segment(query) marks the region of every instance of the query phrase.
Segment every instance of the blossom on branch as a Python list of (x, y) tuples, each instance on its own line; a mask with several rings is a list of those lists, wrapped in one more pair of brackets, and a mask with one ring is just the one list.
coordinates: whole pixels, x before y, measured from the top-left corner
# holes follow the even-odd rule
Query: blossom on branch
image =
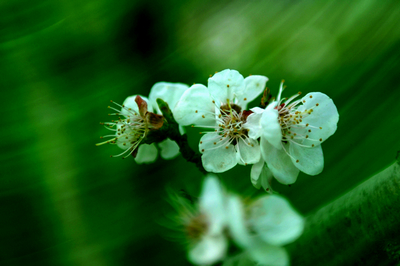
[[(289, 258), (283, 246), (296, 240), (302, 234), (304, 227), (304, 219), (292, 208), (287, 200), (280, 196), (276, 195), (263, 196), (246, 207), (246, 213), (239, 198), (235, 196), (231, 196), (227, 202), (227, 212), (230, 232), (233, 239), (244, 251), (239, 260), (250, 259), (257, 263), (257, 265), (285, 266), (289, 265)], [(223, 266), (232, 265), (227, 263)]]
[(142, 142), (151, 131), (159, 130), (164, 125), (164, 119), (156, 102), (156, 98), (161, 98), (170, 105), (174, 106), (188, 86), (180, 83), (176, 83), (158, 82), (151, 88), (149, 99), (143, 96), (137, 95), (129, 96), (122, 105), (112, 101), (119, 109), (109, 106), (115, 112), (108, 115), (116, 115), (118, 118), (109, 122), (102, 123), (108, 129), (114, 132), (113, 134), (101, 137), (108, 137), (112, 138), (96, 145), (101, 145), (106, 143), (115, 144), (119, 147), (125, 151), (112, 157), (124, 156), (123, 158), (133, 155), (137, 163), (151, 163), (156, 160), (159, 147), (161, 157), (165, 159), (173, 159), (179, 152), (179, 147), (175, 142), (167, 138), (159, 143), (146, 144)]
[(174, 205), (178, 204), (177, 209), (179, 213), (177, 220), (178, 225), (183, 228), (186, 240), (188, 244), (188, 259), (193, 263), (197, 265), (211, 265), (223, 259), (226, 255), (228, 248), (228, 238), (226, 234), (227, 222), (225, 209), (226, 195), (218, 179), (212, 175), (208, 175), (205, 179), (199, 199), (195, 206), (186, 204), (182, 202), (180, 197), (174, 197), (172, 204)]
[(271, 103), (264, 109), (256, 107), (250, 110), (254, 113), (248, 116), (247, 122), (244, 126), (249, 130), (248, 135), (252, 138), (260, 138), (261, 154), (271, 172), (280, 183), (287, 184), (291, 184), (295, 182), (300, 171), (310, 175), (316, 175), (322, 172), (324, 163), (322, 149), (320, 144), (323, 142), (336, 131), (339, 116), (335, 105), (332, 100), (325, 94), (318, 92), (309, 93), (301, 99), (295, 100), (301, 94), (299, 93), (287, 99), (282, 99), (281, 96), (283, 89), (283, 83), (282, 81), (277, 100)]
[(193, 202), (190, 196), (190, 204), (181, 197), (174, 194), (172, 203), (178, 211), (178, 216), (173, 219), (178, 227), (178, 231), (183, 232), (188, 243), (188, 259), (195, 265), (211, 265), (224, 259), (224, 265), (231, 265), (237, 258), (227, 259), (229, 245), (232, 240), (242, 251), (239, 260), (244, 260), (248, 262), (255, 262), (261, 265), (282, 266), (288, 265), (289, 260), (286, 251), (282, 246), (294, 241), (302, 234), (304, 226), (304, 220), (290, 205), (288, 201), (281, 196), (273, 195), (265, 196), (252, 201), (246, 200), (246, 206), (238, 196), (228, 193), (224, 190), (219, 180), (214, 175), (208, 175), (205, 179), (201, 193), (197, 203)]
[(264, 76), (250, 76), (244, 79), (238, 71), (226, 69), (210, 77), (208, 81), (208, 87), (200, 84), (195, 84), (185, 91), (175, 107), (173, 112), (176, 120), (179, 124), (205, 128), (211, 131), (202, 131), (203, 136), (200, 140), (199, 149), (202, 154), (202, 162), (205, 169), (210, 172), (220, 173), (229, 170), (239, 163), (244, 165), (251, 164), (258, 162), (260, 157), (260, 148), (257, 140), (249, 137), (247, 129), (243, 127), (250, 112), (246, 110), (248, 102), (252, 101), (263, 91), (268, 78)]

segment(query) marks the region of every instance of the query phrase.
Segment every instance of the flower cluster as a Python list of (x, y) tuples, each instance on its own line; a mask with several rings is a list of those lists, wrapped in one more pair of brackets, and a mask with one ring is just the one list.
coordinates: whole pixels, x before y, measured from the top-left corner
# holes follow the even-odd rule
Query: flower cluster
[(245, 205), (238, 196), (225, 191), (216, 177), (209, 174), (205, 179), (202, 191), (197, 204), (193, 207), (181, 203), (177, 204), (180, 217), (177, 219), (188, 241), (188, 260), (197, 265), (210, 265), (223, 260), (228, 264), (233, 260), (227, 256), (230, 241), (242, 249), (240, 257), (245, 257), (251, 261), (265, 265), (289, 265), (288, 254), (282, 246), (292, 242), (300, 236), (304, 227), (304, 220), (290, 205), (283, 197), (275, 195), (264, 196)]
[[(186, 160), (194, 163), (204, 173), (221, 173), (231, 169), (238, 165), (251, 165), (250, 178), (252, 183), (257, 189), (262, 188), (270, 194), (257, 199), (243, 201), (239, 196), (225, 192), (216, 176), (207, 175), (197, 204), (186, 204), (182, 197), (174, 196), (175, 206), (179, 205), (179, 214), (178, 223), (185, 234), (188, 245), (188, 259), (196, 265), (209, 265), (222, 261), (224, 266), (237, 265), (271, 265), (284, 266), (289, 264), (289, 258), (283, 246), (296, 240), (302, 233), (304, 226), (303, 218), (290, 206), (286, 199), (273, 193), (271, 185), (273, 177), (282, 184), (291, 184), (295, 182), (300, 171), (310, 175), (317, 175), (323, 171), (324, 161), (321, 144), (336, 131), (339, 116), (335, 104), (327, 95), (319, 92), (311, 92), (300, 98), (301, 92), (289, 98), (282, 98), (284, 87), (282, 80), (276, 99), (272, 97), (266, 85), (268, 78), (260, 75), (255, 75), (244, 78), (238, 71), (227, 69), (210, 76), (207, 86), (200, 84), (189, 86), (179, 83), (158, 82), (152, 87), (148, 98), (138, 95), (129, 96), (122, 105), (112, 102), (118, 107), (110, 107), (114, 112), (109, 114), (118, 118), (102, 124), (114, 133), (104, 136), (110, 139), (96, 145), (108, 143), (116, 145), (125, 151), (115, 156), (127, 157), (132, 155), (137, 163), (153, 163), (156, 159), (159, 150), (163, 159), (172, 159), (180, 153)], [(188, 143), (184, 126), (201, 128), (197, 154)], [(228, 248), (231, 242), (242, 250), (239, 254), (229, 254)], [(262, 94), (260, 106), (248, 106)]]

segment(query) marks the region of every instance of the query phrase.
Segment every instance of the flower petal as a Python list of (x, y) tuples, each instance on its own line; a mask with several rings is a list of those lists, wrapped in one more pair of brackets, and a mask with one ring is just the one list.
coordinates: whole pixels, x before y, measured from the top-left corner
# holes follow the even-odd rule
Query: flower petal
[[(312, 131), (306, 133), (310, 137), (304, 140), (303, 145), (318, 145), (324, 141), (333, 134), (334, 134), (337, 128), (337, 124), (339, 119), (339, 115), (336, 107), (332, 100), (325, 94), (318, 92), (307, 93), (306, 97), (302, 97), (303, 105), (299, 106), (297, 110), (300, 111), (308, 110), (312, 109), (313, 110), (311, 114), (302, 119), (304, 124), (309, 124), (309, 127), (306, 128)], [(294, 129), (293, 132), (297, 132)]]
[(261, 180), (260, 178), (261, 172), (265, 163), (264, 159), (262, 158), (260, 158), (259, 162), (256, 163), (252, 165), (251, 171), (250, 174), (251, 182), (256, 189), (260, 189), (261, 185)]
[(173, 110), (176, 104), (183, 94), (189, 87), (188, 85), (181, 83), (157, 82), (159, 83), (154, 84), (150, 91), (149, 98), (149, 99), (153, 106), (155, 110), (158, 114), (162, 114), (158, 106), (157, 102), (157, 98), (161, 98), (163, 100), (168, 104), (170, 109)]
[(291, 159), (294, 165), (301, 171), (309, 175), (316, 175), (321, 173), (323, 169), (324, 165), (324, 159), (322, 150), (321, 145), (316, 146), (312, 148), (308, 148), (302, 147), (293, 143), (289, 144), (289, 152), (292, 157)]
[(249, 222), (250, 226), (265, 243), (278, 246), (285, 245), (294, 241), (302, 234), (304, 227), (304, 219), (293, 209), (285, 198), (277, 195), (268, 195), (270, 196), (265, 196), (257, 200), (251, 207)]
[(260, 175), (261, 185), (265, 191), (271, 194), (274, 192), (271, 185), (273, 177), (272, 171), (270, 169), (269, 170), (265, 164), (264, 164)]
[[(135, 115), (139, 116), (139, 111), (138, 106), (135, 100), (137, 96), (140, 96), (146, 103), (147, 101), (147, 110), (150, 112), (154, 111), (153, 110), (152, 104), (149, 102), (148, 98), (141, 95), (133, 95), (128, 97), (127, 97), (123, 103), (123, 106), (125, 106), (125, 108), (122, 108), (120, 114), (124, 116), (130, 116)], [(128, 109), (130, 108), (131, 110)]]
[(259, 243), (255, 242), (248, 250), (249, 256), (259, 264), (255, 265), (270, 266), (289, 266), (289, 257), (285, 249), (281, 247), (266, 244), (260, 241)]
[(158, 144), (158, 145), (160, 149), (160, 154), (163, 159), (172, 159), (178, 155), (179, 153), (179, 148), (178, 144), (174, 141), (173, 141), (168, 138), (167, 139), (159, 143)]
[(268, 78), (264, 76), (258, 75), (251, 75), (253, 76), (246, 77), (244, 80), (245, 88), (242, 94), (239, 96), (242, 96), (238, 99), (244, 109), (247, 109), (247, 104), (253, 100), (257, 97), (264, 91), (266, 83), (268, 80)]
[(246, 221), (244, 216), (244, 212), (242, 204), (239, 198), (235, 196), (229, 196), (227, 203), (227, 220), (230, 233), (235, 242), (243, 248), (246, 248), (250, 244), (249, 242), (250, 240), (246, 225)]
[(199, 84), (195, 84), (185, 91), (180, 99), (177, 103), (173, 111), (174, 118), (179, 124), (184, 125), (188, 125), (195, 124), (200, 126), (215, 125), (215, 106), (213, 103), (207, 88), (203, 85)]
[(261, 156), (260, 148), (257, 140), (256, 140), (249, 138), (247, 140), (239, 139), (237, 144), (235, 147), (237, 151), (237, 155), (238, 161), (239, 162), (243, 163), (244, 165), (257, 163), (259, 160)]
[[(260, 143), (261, 153), (269, 168), (275, 177), (280, 183), (285, 184), (291, 184), (295, 182), (299, 173), (299, 171), (292, 162), (290, 157), (286, 153), (283, 149), (278, 150), (267, 141), (263, 138), (261, 138)], [(281, 144), (285, 145), (285, 149), (288, 150), (287, 144)]]
[(237, 164), (236, 151), (233, 145), (228, 143), (228, 138), (220, 140), (222, 138), (216, 133), (207, 133), (201, 138), (199, 146), (200, 152), (203, 152), (202, 159), (203, 167), (209, 172), (219, 173), (224, 172), (232, 168)]
[[(237, 255), (234, 256), (230, 256), (224, 260), (222, 266), (244, 266), (255, 265), (255, 262), (252, 260), (247, 252), (242, 252)], [(265, 266), (263, 265), (256, 265), (259, 266)]]
[(200, 212), (206, 215), (208, 222), (208, 235), (217, 235), (222, 233), (224, 226), (226, 222), (225, 209), (225, 199), (223, 191), (220, 183), (218, 179), (214, 175), (210, 174), (205, 178), (202, 190), (199, 201)]
[(150, 144), (142, 144), (139, 146), (137, 155), (135, 159), (136, 163), (140, 164), (145, 163), (147, 164), (152, 163), (157, 159), (157, 154), (158, 152), (156, 147), (154, 143)]
[(227, 240), (224, 235), (212, 236), (207, 235), (202, 239), (189, 251), (188, 256), (190, 261), (195, 264), (200, 265), (209, 265), (213, 264), (218, 261), (222, 260), (226, 255), (228, 245)]
[(263, 113), (261, 119), (260, 118), (260, 123), (262, 130), (262, 137), (268, 141), (270, 143), (277, 149), (282, 149), (281, 145), (282, 137), (281, 127), (278, 120), (278, 113), (277, 109), (275, 109), (277, 103), (275, 102), (270, 104), (269, 104)]
[(227, 100), (232, 102), (235, 96), (242, 94), (245, 87), (244, 83), (244, 79), (242, 75), (238, 71), (234, 70), (227, 69), (213, 75), (212, 77), (208, 79), (208, 88), (209, 92), (213, 99), (219, 101), (219, 103), (227, 103)]
[[(255, 109), (254, 107), (252, 110), (253, 112), (253, 113), (248, 116), (246, 122), (243, 126), (245, 128), (249, 130), (248, 132), (248, 136), (253, 139), (257, 139), (261, 136), (263, 131), (261, 125), (260, 121), (263, 113), (264, 109), (259, 108), (257, 106), (257, 112), (254, 112), (253, 109)], [(262, 112), (258, 112), (260, 111), (258, 109), (262, 110)]]

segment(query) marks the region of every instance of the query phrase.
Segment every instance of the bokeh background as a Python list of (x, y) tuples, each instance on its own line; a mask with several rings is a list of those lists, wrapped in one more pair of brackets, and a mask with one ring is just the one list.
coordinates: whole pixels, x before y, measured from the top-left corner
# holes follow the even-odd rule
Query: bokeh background
[[(134, 94), (147, 95), (154, 82), (162, 81), (206, 84), (209, 75), (227, 68), (236, 69), (244, 75), (259, 74), (269, 76), (268, 88), (276, 95), (281, 78), (286, 80), (286, 96), (301, 92), (320, 91), (329, 95), (336, 103), (340, 116), (337, 133), (323, 144), (326, 169), (318, 176), (300, 175), (297, 182), (289, 188), (274, 182), (274, 188), (289, 199), (302, 214), (307, 215), (336, 198), (393, 162), (400, 147), (399, 129), (400, 69), (400, 5), (398, 1), (359, 0), (355, 1), (294, 1), (286, 0), (264, 1), (197, 1), (57, 0), (3, 0), (0, 4), (0, 85), (2, 93), (2, 110), (0, 189), (0, 265), (187, 265), (185, 247), (182, 243), (171, 241), (164, 224), (166, 217), (172, 210), (166, 200), (168, 190), (184, 190), (195, 197), (199, 193), (203, 176), (195, 167), (180, 156), (170, 162), (159, 159), (152, 165), (137, 165), (131, 157), (124, 160), (108, 157), (121, 151), (116, 146), (106, 145), (99, 147), (94, 145), (107, 131), (98, 122), (107, 120), (109, 100), (122, 103), (127, 96)], [(221, 176), (227, 187), (245, 196), (256, 196), (264, 193), (252, 187), (249, 176), (250, 167), (239, 166)], [(189, 128), (190, 143), (195, 148), (200, 136)]]

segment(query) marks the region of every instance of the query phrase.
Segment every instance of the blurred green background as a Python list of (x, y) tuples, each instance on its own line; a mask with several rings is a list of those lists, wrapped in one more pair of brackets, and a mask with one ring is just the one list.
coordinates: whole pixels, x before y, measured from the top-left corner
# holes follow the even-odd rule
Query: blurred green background
[[(107, 132), (98, 122), (107, 120), (109, 100), (122, 103), (127, 96), (134, 94), (147, 95), (153, 83), (160, 81), (207, 84), (208, 75), (227, 68), (236, 69), (245, 76), (252, 74), (267, 75), (270, 80), (267, 85), (275, 96), (281, 79), (286, 79), (286, 96), (301, 92), (321, 91), (329, 95), (337, 105), (340, 115), (337, 133), (323, 144), (325, 156), (325, 170), (317, 177), (300, 174), (297, 182), (289, 188), (274, 182), (273, 187), (283, 195), (304, 215), (311, 213), (392, 163), (400, 146), (399, 84), (400, 64), (400, 5), (398, 1), (296, 1), (292, 0), (258, 1), (164, 1), (58, 0), (2, 0), (0, 5), (0, 83), (2, 94), (4, 124), (1, 131), (0, 224), (0, 265), (187, 265), (185, 247), (182, 243), (170, 241), (163, 223), (171, 209), (167, 201), (167, 188), (175, 190), (185, 189), (190, 194), (197, 196), (201, 187), (202, 175), (193, 165), (184, 161), (181, 156), (171, 161), (158, 160), (153, 165), (136, 165), (132, 157), (125, 160), (108, 156), (122, 152), (115, 146), (107, 145), (99, 147), (93, 145)], [(221, 176), (227, 187), (246, 196), (264, 194), (251, 186), (249, 175), (250, 167), (238, 166)], [(189, 129), (191, 145), (196, 146), (200, 135)]]

